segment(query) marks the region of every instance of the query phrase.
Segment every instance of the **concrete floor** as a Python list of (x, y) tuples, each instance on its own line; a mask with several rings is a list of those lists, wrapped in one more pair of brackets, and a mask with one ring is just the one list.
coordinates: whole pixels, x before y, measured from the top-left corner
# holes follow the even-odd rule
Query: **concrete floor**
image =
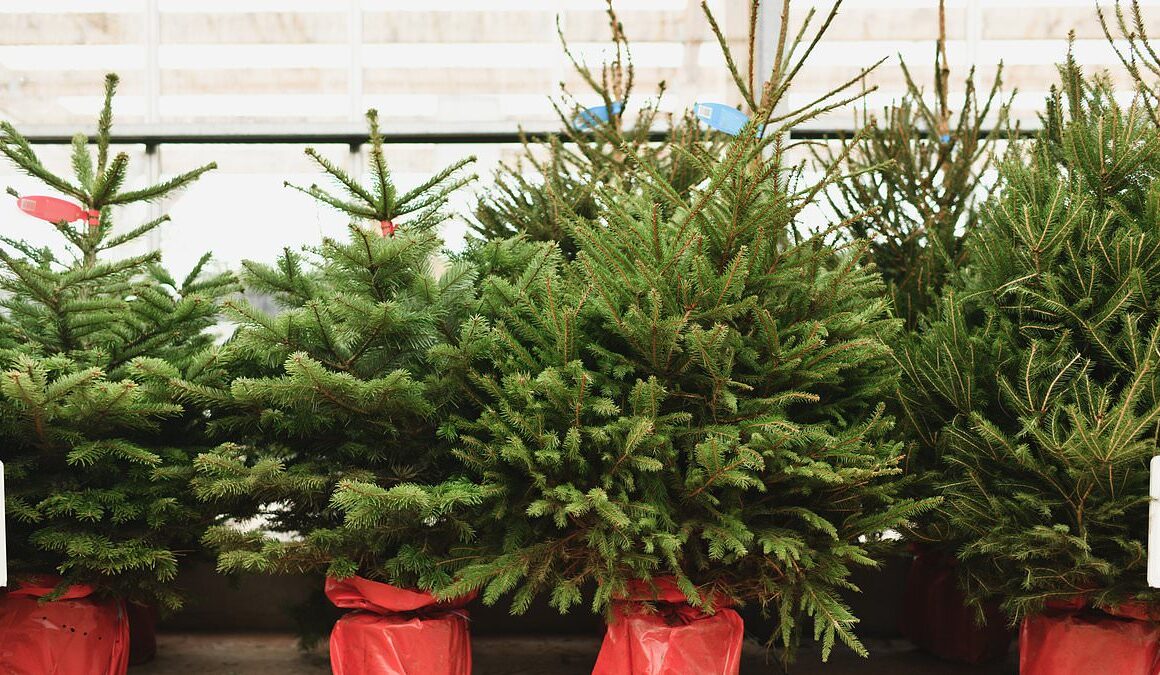
[[(152, 663), (131, 668), (130, 675), (179, 675), (196, 674), (231, 675), (318, 675), (329, 672), (324, 646), (314, 652), (304, 653), (297, 650), (294, 636), (279, 634), (208, 634), (178, 633), (159, 635), (158, 656)], [(473, 675), (589, 675), (600, 643), (598, 638), (569, 636), (565, 637), (481, 637), (473, 639)], [(1018, 675), (1017, 655), (1014, 651), (1000, 664), (973, 667), (943, 662), (918, 652), (901, 642), (879, 642), (866, 645), (874, 655), (869, 659), (861, 659), (847, 652), (835, 653), (827, 664), (822, 664), (815, 654), (803, 653), (790, 671), (792, 675), (992, 675)], [(743, 675), (776, 674), (782, 672), (777, 666), (767, 663), (762, 648), (754, 643), (746, 643), (741, 671)]]

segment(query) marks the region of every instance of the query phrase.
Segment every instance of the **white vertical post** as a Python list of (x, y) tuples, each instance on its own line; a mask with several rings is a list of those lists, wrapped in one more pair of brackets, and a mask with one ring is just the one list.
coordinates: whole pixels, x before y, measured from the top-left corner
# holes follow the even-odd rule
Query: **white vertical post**
[[(759, 7), (755, 51), (755, 91), (751, 92), (755, 98), (760, 101), (762, 90), (762, 85), (771, 72), (776, 58), (777, 42), (781, 27), (781, 4), (773, 2), (764, 2)], [(747, 21), (746, 17), (738, 17), (742, 22)]]
[(0, 588), (7, 586), (7, 559), (5, 522), (6, 522), (4, 481), (4, 474), (3, 463), (0, 461)]
[[(349, 120), (355, 128), (362, 128), (365, 110), (364, 99), (364, 67), (362, 53), (362, 45), (364, 38), (364, 28), (362, 0), (350, 0), (348, 7), (348, 47), (349, 53), (348, 72)], [(361, 160), (361, 144), (351, 143), (347, 157), (347, 171), (357, 179), (361, 176), (363, 164)]]
[(1147, 551), (1147, 580), (1149, 587), (1160, 588), (1160, 456), (1154, 456), (1150, 463), (1150, 485), (1149, 494), (1150, 498), (1149, 509)]
[(158, 122), (159, 117), (160, 74), (159, 57), (160, 25), (160, 15), (158, 0), (146, 0), (144, 13), (145, 29), (145, 61), (144, 65), (145, 87), (145, 121), (150, 124)]
[[(777, 57), (778, 38), (782, 28), (782, 6), (775, 2), (763, 2), (758, 9), (755, 51), (755, 78), (753, 96), (761, 105), (764, 83), (771, 74)], [(788, 91), (775, 106), (772, 112), (774, 118), (788, 111)], [(770, 156), (774, 150), (771, 146), (765, 149), (765, 156)]]
[(364, 80), (363, 71), (362, 45), (364, 37), (363, 12), (361, 0), (350, 0), (348, 7), (348, 79), (349, 113), (351, 121), (356, 122), (360, 121), (364, 112), (363, 99), (363, 86)]
[[(670, 104), (674, 104), (675, 117), (679, 119), (702, 94), (697, 90), (699, 71), (699, 54), (704, 32), (704, 18), (698, 0), (687, 0), (682, 23), (682, 61), (680, 74), (673, 91), (673, 95), (670, 99)], [(559, 81), (562, 77), (555, 77)]]
[(983, 14), (979, 0), (967, 0), (966, 9), (966, 63), (973, 65), (979, 63), (980, 44), (982, 40)]
[[(159, 59), (160, 25), (160, 13), (158, 0), (146, 0), (145, 13), (145, 120), (147, 127), (152, 127), (160, 121), (159, 106), (161, 79)], [(158, 144), (146, 143), (146, 180), (149, 185), (160, 183), (161, 172), (160, 151)], [(162, 243), (162, 229), (158, 228), (148, 234), (149, 250), (160, 250)], [(147, 219), (153, 220), (162, 216), (164, 206), (158, 201), (151, 201), (148, 205)]]

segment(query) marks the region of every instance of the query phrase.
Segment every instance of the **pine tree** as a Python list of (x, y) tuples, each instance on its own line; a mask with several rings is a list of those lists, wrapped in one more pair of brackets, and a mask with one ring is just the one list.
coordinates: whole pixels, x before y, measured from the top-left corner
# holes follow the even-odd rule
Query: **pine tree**
[[(606, 0), (613, 57), (596, 72), (573, 53), (558, 24), (558, 36), (571, 67), (591, 91), (583, 97), (574, 96), (562, 82), (560, 96), (551, 101), (563, 131), (545, 138), (523, 137), (523, 151), (514, 165), (502, 165), (496, 173), (492, 187), (477, 201), (472, 228), (486, 242), (523, 234), (535, 241), (557, 241), (567, 257), (576, 252), (569, 222), (575, 218), (592, 221), (598, 217), (594, 191), (601, 183), (632, 181), (631, 158), (650, 162), (678, 193), (685, 194), (705, 178), (699, 166), (680, 151), (698, 147), (721, 148), (720, 134), (704, 132), (689, 114), (678, 120), (662, 141), (652, 139), (664, 115), (660, 109), (666, 86), (662, 80), (655, 95), (637, 106), (632, 95), (635, 76), (630, 44), (611, 0)], [(604, 114), (585, 111), (595, 103), (603, 108)]]
[(221, 299), (236, 288), (231, 274), (207, 274), (208, 254), (180, 283), (161, 265), (158, 252), (118, 258), (114, 249), (139, 239), (168, 220), (166, 215), (123, 231), (115, 225), (119, 207), (159, 200), (185, 187), (215, 165), (207, 165), (140, 189), (125, 188), (129, 156), (110, 152), (113, 98), (118, 78), (108, 75), (94, 149), (81, 133), (72, 142), (72, 177), (61, 176), (43, 164), (26, 138), (7, 122), (0, 123), (0, 152), (20, 170), (74, 201), (86, 213), (81, 226), (62, 220), (52, 223), (64, 242), (56, 251), (0, 237), (0, 323), (3, 339), (0, 354), (0, 458), (6, 465), (10, 565), (16, 576), (57, 572), (63, 577), (59, 591), (74, 583), (93, 584), (99, 593), (177, 608), (181, 598), (171, 586), (181, 556), (194, 546), (208, 519), (186, 488), (202, 429), (203, 408), (175, 404), (167, 383), (172, 376), (195, 382), (216, 382), (224, 378), (211, 347)]
[[(448, 582), (449, 574), (432, 562), (440, 547), (470, 535), (470, 524), (441, 514), (468, 492), (449, 485), (445, 494), (420, 496), (410, 484), (447, 478), (448, 448), (434, 433), (441, 419), (460, 404), (459, 367), (441, 357), (475, 307), (475, 281), (472, 267), (460, 263), (436, 273), (441, 242), (435, 228), (444, 220), (447, 195), (472, 179), (458, 175), (470, 159), (453, 164), (405, 194), (392, 183), (375, 110), (367, 114), (370, 126), (369, 181), (365, 186), (314, 150), (306, 151), (342, 191), (336, 194), (315, 186), (297, 188), (352, 217), (348, 240), (327, 239), (302, 253), (286, 249), (274, 265), (244, 262), (246, 289), (272, 297), (280, 309), (271, 315), (247, 303), (231, 303), (227, 309), (239, 327), (222, 356), (241, 374), (226, 390), (187, 386), (185, 396), (214, 406), (217, 413), (211, 429), (227, 442), (198, 458), (195, 488), (200, 496), (237, 517), (262, 516), (249, 530), (226, 523), (210, 531), (205, 541), (220, 551), (219, 566), (223, 571), (279, 572), (324, 571), (338, 577), (360, 575), (414, 588)], [(346, 501), (331, 498), (336, 487), (358, 482), (364, 507), (342, 520)], [(387, 501), (402, 513), (393, 517), (375, 504)], [(363, 521), (379, 525), (372, 534)]]
[(1160, 408), (1156, 395), (1160, 321), (1152, 296), (1160, 278), (1160, 235), (1154, 226), (1160, 213), (1160, 133), (1141, 98), (1119, 105), (1106, 75), (1087, 79), (1070, 57), (1042, 117), (1043, 129), (1034, 143), (1000, 163), (1004, 190), (986, 205), (968, 244), (971, 269), (947, 294), (927, 332), (903, 354), (905, 406), (922, 442), (945, 462), (942, 538), (957, 545), (961, 583), (974, 603), (996, 597), (1014, 620), (1041, 610), (1047, 601), (1089, 593), (1096, 607), (1114, 605), (1145, 591), (1144, 534), (1147, 530), (1148, 461), (1155, 454)]
[(956, 118), (949, 101), (950, 70), (946, 53), (945, 0), (939, 0), (939, 37), (935, 44), (933, 102), (916, 81), (904, 61), (901, 65), (907, 92), (898, 103), (885, 108), (880, 119), (863, 111), (864, 130), (852, 140), (844, 140), (836, 147), (826, 144), (814, 148), (815, 159), (828, 166), (845, 157), (841, 164), (851, 176), (827, 193), (831, 207), (847, 225), (849, 236), (870, 242), (872, 257), (886, 281), (896, 312), (911, 330), (917, 328), (923, 316), (936, 304), (943, 285), (965, 263), (963, 241), (977, 222), (977, 204), (985, 175), (993, 166), (997, 142), (1008, 139), (1010, 98), (1001, 97), (1002, 65), (983, 98), (976, 88), (973, 66), (966, 77), (964, 94)]
[[(898, 498), (894, 484), (901, 447), (886, 438), (892, 422), (882, 412), (898, 376), (888, 344), (899, 333), (900, 323), (890, 317), (880, 278), (864, 260), (865, 245), (832, 248), (825, 233), (803, 236), (799, 216), (836, 177), (836, 169), (811, 186), (785, 158), (784, 132), (817, 109), (799, 110), (770, 121), (788, 82), (812, 49), (803, 32), (796, 40), (779, 42), (780, 59), (751, 124), (720, 158), (706, 152), (685, 154), (708, 178), (704, 186), (682, 195), (647, 160), (635, 161), (634, 189), (609, 184), (596, 192), (597, 226), (577, 217), (569, 225), (578, 250), (573, 262), (556, 247), (537, 248), (520, 278), (493, 277), (483, 283), (481, 305), (495, 309), (490, 331), (462, 335), (454, 350), (470, 368), (478, 416), (454, 415), (442, 428), (474, 487), (475, 538), (448, 552), (459, 569), (454, 582), (437, 590), (449, 598), (479, 589), (486, 604), (510, 595), (512, 612), (523, 612), (540, 595), (562, 612), (582, 602), (604, 611), (631, 580), (673, 575), (691, 603), (710, 611), (724, 599), (761, 604), (778, 619), (777, 639), (792, 652), (809, 620), (826, 656), (837, 639), (864, 654), (851, 628), (856, 620), (840, 599), (853, 566), (872, 565), (877, 534), (917, 514), (926, 504)], [(335, 498), (353, 519), (385, 503), (366, 498), (376, 487), (347, 482)], [(448, 488), (441, 484), (423, 489), (434, 500)]]

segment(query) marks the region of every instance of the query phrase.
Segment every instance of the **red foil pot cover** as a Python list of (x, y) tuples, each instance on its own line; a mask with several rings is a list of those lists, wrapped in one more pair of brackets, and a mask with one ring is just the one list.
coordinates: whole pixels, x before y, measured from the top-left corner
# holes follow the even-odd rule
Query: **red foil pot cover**
[(957, 562), (950, 556), (933, 550), (919, 549), (911, 565), (903, 595), (899, 629), (904, 637), (923, 650), (940, 658), (970, 664), (981, 664), (1001, 658), (1008, 652), (1014, 633), (996, 603), (989, 603), (984, 610), (985, 623), (981, 625), (977, 622), (975, 609), (967, 607), (965, 598), (958, 586), (956, 572)]
[(336, 606), (353, 610), (338, 620), (331, 634), (330, 643), (331, 669), (337, 675), (471, 675), (471, 654), (467, 612), (463, 608), (474, 596), (441, 603), (428, 593), (409, 590), (355, 576), (342, 580), (327, 578), (325, 590), (327, 596)]
[(1092, 675), (1102, 673), (1118, 675), (1160, 675), (1160, 624), (1151, 619), (1147, 608), (1129, 604), (1107, 612), (1084, 607), (1082, 602), (1061, 602), (1052, 604), (1041, 614), (1026, 618), (1020, 627), (1020, 675)]
[(118, 600), (98, 600), (91, 597), (92, 588), (81, 585), (71, 586), (58, 600), (42, 603), (38, 599), (53, 591), (59, 580), (47, 576), (5, 592), (0, 592), (0, 672), (9, 675), (123, 675), (128, 668), (129, 645), (129, 628), (124, 603)]
[(614, 605), (614, 620), (609, 625), (592, 675), (738, 675), (744, 634), (742, 618), (732, 609), (721, 607), (712, 615), (690, 606), (672, 578), (660, 578), (649, 584), (641, 582), (630, 585), (628, 597)]

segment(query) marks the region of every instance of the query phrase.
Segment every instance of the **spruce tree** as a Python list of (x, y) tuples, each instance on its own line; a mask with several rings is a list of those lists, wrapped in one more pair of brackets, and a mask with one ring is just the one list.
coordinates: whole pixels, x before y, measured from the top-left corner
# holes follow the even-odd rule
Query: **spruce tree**
[(1043, 129), (1031, 147), (1012, 154), (999, 165), (1005, 189), (987, 204), (968, 243), (971, 268), (943, 300), (928, 330), (903, 354), (905, 404), (921, 442), (945, 463), (942, 538), (957, 545), (961, 583), (974, 603), (996, 597), (1014, 620), (1041, 610), (1046, 602), (1087, 594), (1096, 606), (1107, 607), (1144, 593), (1149, 459), (1155, 454), (1160, 408), (1157, 398), (1160, 322), (1153, 296), (1160, 279), (1160, 181), (1160, 133), (1141, 98), (1120, 105), (1106, 75), (1087, 79), (1070, 56), (1042, 117)]
[[(845, 225), (842, 236), (869, 242), (870, 255), (884, 279), (896, 315), (905, 321), (904, 340), (915, 340), (924, 329), (927, 315), (936, 311), (945, 286), (968, 264), (965, 240), (975, 228), (985, 191), (1002, 189), (998, 184), (984, 184), (984, 175), (992, 172), (1000, 154), (998, 144), (1012, 139), (1009, 117), (1011, 99), (1002, 96), (1002, 63), (983, 96), (977, 89), (974, 66), (966, 73), (965, 90), (956, 114), (950, 99), (951, 70), (947, 59), (945, 1), (940, 0), (933, 64), (933, 82), (929, 93), (920, 85), (905, 62), (899, 63), (907, 90), (900, 101), (883, 109), (881, 117), (862, 111), (863, 126), (854, 138), (813, 147), (814, 158), (823, 166), (839, 165), (849, 176), (825, 193), (830, 207)], [(911, 480), (908, 489), (914, 496), (937, 496), (942, 464), (909, 422), (904, 396), (890, 397), (888, 411), (901, 419), (899, 434), (908, 441), (904, 467)], [(928, 546), (954, 546), (943, 538), (948, 528), (939, 513), (933, 512), (906, 528), (905, 537)]]
[[(494, 177), (494, 184), (478, 199), (471, 228), (486, 242), (523, 234), (535, 241), (557, 241), (567, 257), (576, 252), (569, 222), (575, 218), (591, 221), (598, 217), (594, 191), (601, 183), (632, 181), (631, 158), (648, 160), (678, 193), (684, 194), (705, 178), (700, 167), (679, 150), (700, 147), (721, 148), (720, 134), (704, 132), (689, 114), (673, 123), (662, 141), (653, 140), (665, 115), (660, 109), (667, 84), (661, 81), (655, 95), (638, 104), (634, 95), (635, 74), (629, 42), (612, 0), (606, 0), (611, 42), (612, 57), (596, 72), (573, 53), (558, 24), (558, 35), (564, 53), (576, 74), (590, 90), (582, 96), (573, 95), (562, 82), (560, 96), (551, 102), (561, 126), (561, 133), (540, 138), (523, 137), (523, 151), (514, 164), (500, 166)], [(590, 112), (591, 107), (603, 108), (602, 112)]]
[[(286, 249), (274, 265), (244, 262), (244, 283), (248, 291), (272, 297), (279, 308), (271, 315), (246, 302), (230, 303), (227, 310), (239, 326), (222, 356), (241, 374), (227, 389), (186, 386), (185, 397), (215, 406), (212, 431), (228, 441), (197, 459), (197, 494), (235, 517), (261, 516), (246, 529), (227, 523), (211, 530), (205, 540), (220, 551), (219, 566), (223, 571), (278, 572), (324, 571), (336, 577), (362, 576), (408, 587), (430, 587), (450, 576), (431, 562), (444, 545), (470, 535), (470, 524), (439, 514), (465, 494), (452, 486), (433, 503), (419, 503), (412, 482), (437, 482), (447, 477), (448, 447), (434, 433), (441, 419), (460, 404), (459, 370), (441, 355), (474, 309), (475, 283), (472, 267), (459, 263), (437, 272), (442, 243), (436, 229), (445, 219), (447, 195), (472, 179), (459, 174), (470, 159), (452, 164), (409, 192), (400, 191), (392, 182), (375, 111), (366, 114), (370, 125), (368, 181), (363, 185), (315, 150), (306, 151), (342, 191), (337, 193), (315, 186), (297, 188), (352, 217), (347, 240), (328, 239), (302, 252)], [(363, 515), (382, 526), (373, 532), (342, 519), (345, 502), (331, 499), (336, 487), (356, 481), (366, 488), (359, 496), (371, 503), (390, 499), (405, 512), (391, 517), (371, 507)]]
[(849, 236), (870, 242), (872, 258), (886, 281), (897, 315), (904, 319), (909, 329), (916, 329), (927, 312), (936, 305), (943, 285), (965, 263), (963, 241), (977, 222), (977, 207), (985, 173), (993, 167), (997, 142), (1007, 139), (1010, 98), (1001, 96), (1002, 64), (988, 90), (980, 97), (972, 66), (965, 80), (965, 91), (956, 115), (949, 98), (951, 74), (946, 53), (945, 0), (939, 0), (939, 36), (935, 44), (933, 92), (928, 96), (904, 62), (900, 64), (907, 91), (898, 103), (886, 107), (880, 117), (862, 112), (863, 130), (853, 139), (845, 139), (835, 147), (826, 143), (814, 148), (814, 157), (825, 166), (840, 161), (851, 176), (826, 194), (838, 218), (846, 222)]
[(1106, 39), (1127, 73), (1135, 83), (1141, 104), (1156, 125), (1160, 127), (1160, 55), (1152, 45), (1147, 29), (1147, 23), (1138, 0), (1131, 0), (1127, 3), (1115, 0), (1111, 14), (1105, 13), (1102, 3), (1096, 2), (1097, 15)]
[[(110, 74), (94, 143), (79, 133), (72, 142), (72, 177), (66, 177), (44, 165), (27, 139), (8, 122), (0, 123), (0, 152), (20, 170), (73, 201), (84, 213), (81, 225), (63, 220), (51, 223), (63, 240), (58, 247), (37, 248), (15, 238), (0, 237), (0, 327), (4, 341), (0, 350), (0, 458), (6, 466), (9, 564), (17, 580), (31, 574), (60, 573), (60, 592), (73, 583), (93, 584), (99, 594), (177, 607), (181, 598), (171, 586), (181, 557), (193, 547), (209, 519), (187, 492), (193, 456), (202, 437), (204, 409), (176, 404), (167, 383), (173, 377), (206, 384), (225, 378), (211, 347), (221, 299), (236, 289), (232, 274), (207, 274), (208, 254), (180, 283), (162, 266), (157, 252), (118, 258), (115, 250), (144, 236), (168, 220), (167, 215), (130, 228), (117, 227), (121, 207), (159, 200), (185, 187), (214, 166), (210, 164), (147, 187), (127, 188), (129, 156), (110, 152), (113, 98), (118, 79)], [(42, 199), (25, 196), (25, 206)]]
[[(826, 233), (806, 236), (799, 216), (836, 177), (836, 170), (812, 185), (785, 159), (784, 132), (819, 109), (798, 110), (771, 121), (772, 112), (813, 46), (804, 29), (796, 40), (779, 42), (780, 58), (751, 123), (722, 158), (703, 151), (684, 153), (708, 177), (705, 185), (683, 195), (647, 160), (634, 161), (633, 190), (611, 183), (596, 192), (598, 220), (570, 219), (571, 233), (578, 249), (573, 262), (557, 247), (536, 248), (522, 277), (485, 280), (481, 305), (496, 310), (488, 332), (464, 333), (452, 351), (468, 364), (479, 414), (454, 416), (440, 428), (475, 487), (468, 509), (477, 536), (450, 551), (446, 563), (460, 568), (454, 582), (437, 589), (446, 598), (479, 589), (486, 604), (510, 595), (511, 611), (524, 612), (539, 595), (563, 612), (582, 602), (599, 612), (624, 593), (629, 582), (673, 575), (691, 603), (710, 612), (724, 600), (761, 604), (778, 620), (776, 638), (789, 652), (810, 623), (825, 657), (837, 639), (864, 654), (851, 628), (856, 620), (840, 599), (853, 566), (872, 565), (877, 534), (916, 514), (926, 505), (897, 497), (894, 483), (901, 447), (886, 437), (891, 424), (882, 403), (895, 387), (897, 372), (889, 347), (901, 325), (890, 317), (880, 278), (864, 260), (866, 245), (829, 246)], [(335, 499), (351, 521), (364, 522), (373, 509), (395, 509), (371, 484), (342, 484)], [(424, 487), (422, 500), (435, 500), (464, 481)]]

